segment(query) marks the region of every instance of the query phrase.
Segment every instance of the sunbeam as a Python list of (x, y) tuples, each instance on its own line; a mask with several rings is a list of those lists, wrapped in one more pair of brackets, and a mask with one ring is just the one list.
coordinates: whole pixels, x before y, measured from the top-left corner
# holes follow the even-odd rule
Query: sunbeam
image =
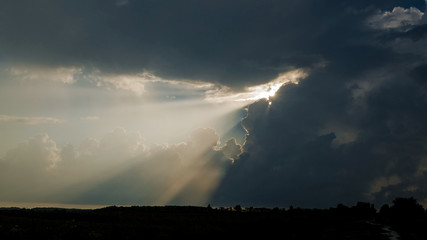
[(258, 85), (250, 86), (246, 87), (244, 91), (240, 92), (234, 92), (227, 88), (223, 88), (216, 90), (212, 90), (207, 92), (206, 100), (212, 102), (244, 102), (247, 104), (249, 104), (260, 99), (268, 99), (274, 96), (277, 91), (284, 85), (289, 83), (298, 84), (300, 80), (304, 79), (308, 76), (308, 72), (303, 69), (297, 69), (291, 71), (285, 72), (281, 74), (276, 78), (266, 83)]

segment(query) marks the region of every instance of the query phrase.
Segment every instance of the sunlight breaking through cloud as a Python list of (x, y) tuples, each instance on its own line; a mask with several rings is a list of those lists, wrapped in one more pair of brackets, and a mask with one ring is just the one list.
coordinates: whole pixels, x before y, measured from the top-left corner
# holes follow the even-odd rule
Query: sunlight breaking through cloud
[(49, 82), (58, 82), (66, 84), (72, 84), (76, 82), (83, 69), (78, 67), (50, 67), (22, 66), (14, 66), (7, 69), (6, 71), (12, 78), (21, 80), (25, 81), (29, 81), (42, 82), (42, 81)]
[(197, 98), (212, 103), (237, 102), (244, 102), (249, 103), (261, 99), (268, 99), (273, 96), (278, 90), (282, 86), (289, 83), (298, 84), (300, 80), (305, 79), (308, 75), (308, 70), (300, 68), (282, 73), (276, 78), (263, 84), (248, 86), (241, 91), (235, 91), (226, 86), (209, 82), (202, 81), (186, 80), (164, 79), (146, 71), (132, 75), (104, 75), (99, 71), (89, 74), (89, 78), (99, 87), (104, 87), (108, 89), (115, 89), (133, 92), (136, 96), (146, 98), (159, 98), (164, 101), (178, 101), (182, 99)]
[[(146, 71), (136, 74), (126, 74), (104, 75), (98, 70), (97, 70), (87, 76), (93, 82), (95, 82), (98, 87), (104, 87), (108, 89), (116, 89), (129, 91), (140, 97), (152, 96), (154, 94), (162, 94), (169, 99), (174, 99), (177, 98), (173, 95), (176, 90), (186, 93), (191, 96), (194, 92), (211, 90), (216, 87), (213, 83), (198, 81), (193, 81), (164, 79)], [(153, 88), (157, 89), (156, 93), (146, 89), (153, 89)]]
[(308, 76), (308, 72), (303, 69), (298, 69), (286, 72), (281, 74), (276, 78), (268, 82), (263, 84), (246, 87), (245, 91), (239, 92), (235, 92), (225, 87), (218, 90), (212, 90), (207, 92), (206, 100), (212, 102), (253, 102), (260, 99), (268, 99), (274, 96), (275, 94), (280, 88), (282, 86), (289, 83), (298, 84), (300, 80), (304, 79)]
[(0, 197), (5, 201), (18, 201), (25, 199), (29, 202), (45, 202), (49, 201), (63, 203), (96, 204), (133, 204), (162, 205), (178, 203), (184, 203), (196, 205), (205, 205), (225, 173), (226, 169), (232, 162), (231, 155), (238, 155), (241, 151), (234, 150), (230, 155), (231, 146), (230, 142), (234, 142), (234, 148), (241, 149), (239, 145), (233, 140), (228, 141), (227, 148), (219, 146), (220, 138), (214, 129), (206, 128), (200, 128), (193, 131), (187, 140), (177, 144), (165, 145), (147, 145), (138, 132), (129, 132), (122, 128), (117, 128), (100, 139), (88, 138), (82, 141), (77, 147), (70, 144), (60, 147), (47, 134), (39, 135), (29, 139), (12, 149), (0, 162)]

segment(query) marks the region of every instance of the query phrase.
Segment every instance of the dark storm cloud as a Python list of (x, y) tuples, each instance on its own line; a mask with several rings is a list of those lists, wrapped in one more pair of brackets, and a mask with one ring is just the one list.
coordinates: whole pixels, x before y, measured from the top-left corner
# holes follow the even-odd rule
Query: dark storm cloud
[(406, 38), (410, 39), (414, 41), (418, 41), (421, 40), (426, 37), (427, 33), (427, 24), (423, 24), (423, 25), (416, 26), (407, 31), (403, 32), (393, 32), (385, 34), (379, 37), (379, 39), (383, 40), (385, 42), (391, 41), (400, 38)]
[(360, 1), (353, 3), (338, 1), (277, 1), (268, 1), (74, 1), (2, 1), (0, 19), (1, 24), (0, 53), (7, 61), (15, 63), (40, 64), (85, 67), (117, 72), (141, 72), (144, 68), (162, 77), (183, 78), (217, 82), (236, 87), (268, 81), (290, 67), (307, 67), (329, 58), (329, 54), (342, 50), (343, 39), (363, 39), (363, 34), (360, 30), (360, 20), (378, 8), (389, 9), (400, 1)]
[[(353, 90), (339, 83), (331, 89), (329, 84), (323, 85), (324, 79), (310, 78), (297, 86), (292, 85), (281, 88), (271, 106), (265, 101), (254, 103), (249, 108), (247, 117), (242, 123), (248, 132), (244, 147), (245, 151), (235, 163), (224, 180), (215, 199), (220, 204), (237, 204), (265, 206), (286, 206), (291, 204), (308, 207), (327, 207), (342, 202), (349, 204), (358, 200), (373, 201), (380, 204), (403, 194), (416, 196), (421, 200), (426, 198), (425, 182), (427, 147), (427, 128), (424, 124), (427, 120), (427, 93), (409, 78), (388, 79), (387, 83), (369, 92), (363, 101), (352, 98)], [(347, 141), (339, 140), (349, 132), (355, 132), (354, 138)], [(381, 182), (381, 179), (394, 178), (399, 178), (398, 183)], [(334, 76), (323, 76), (328, 79)], [(405, 189), (414, 188), (411, 192)]]
[[(286, 206), (291, 204), (306, 207), (327, 207), (342, 202), (349, 204), (359, 200), (372, 201), (378, 204), (389, 202), (394, 198), (400, 196), (415, 196), (422, 201), (427, 198), (425, 186), (426, 184), (427, 128), (425, 124), (427, 120), (427, 92), (424, 84), (426, 55), (422, 50), (417, 52), (413, 46), (426, 39), (422, 33), (423, 25), (413, 26), (410, 30), (395, 36), (385, 43), (378, 39), (378, 34), (384, 34), (383, 29), (375, 31), (366, 26), (362, 28), (353, 28), (353, 36), (361, 36), (365, 41), (353, 41), (345, 37), (330, 38), (334, 45), (327, 48), (330, 52), (324, 55), (329, 62), (327, 67), (314, 71), (297, 85), (288, 85), (282, 88), (271, 101), (270, 106), (267, 101), (260, 101), (250, 105), (247, 117), (241, 122), (248, 132), (244, 146), (244, 153), (237, 159), (220, 186), (213, 201), (219, 205), (231, 205), (236, 204), (266, 206)], [(403, 44), (397, 39), (403, 36), (409, 39)], [(361, 27), (364, 19), (360, 19)]]

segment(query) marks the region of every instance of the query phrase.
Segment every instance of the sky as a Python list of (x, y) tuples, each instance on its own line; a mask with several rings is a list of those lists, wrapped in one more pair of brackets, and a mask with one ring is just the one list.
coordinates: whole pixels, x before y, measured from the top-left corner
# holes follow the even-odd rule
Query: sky
[(426, 0), (335, 1), (291, 0), (217, 0), (83, 0), (72, 1), (58, 0), (5, 0), (0, 2), (0, 205), (33, 206), (37, 204), (61, 206), (140, 205), (188, 205), (286, 207), (291, 206), (323, 208), (362, 201), (375, 203), (377, 207), (398, 197), (413, 197), (427, 207), (427, 31)]

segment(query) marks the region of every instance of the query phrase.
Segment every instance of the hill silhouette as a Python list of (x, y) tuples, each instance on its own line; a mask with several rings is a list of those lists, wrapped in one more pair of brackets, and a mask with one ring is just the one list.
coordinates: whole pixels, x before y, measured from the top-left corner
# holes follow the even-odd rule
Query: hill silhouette
[(342, 204), (326, 209), (306, 209), (290, 207), (286, 209), (276, 208), (260, 208), (235, 206), (227, 207), (165, 206), (143, 206), (121, 207), (114, 206), (91, 210), (51, 208), (35, 208), (31, 209), (15, 208), (0, 208), (0, 239), (140, 239), (144, 238), (155, 239), (178, 237), (200, 238), (247, 237), (258, 237), (262, 238), (277, 237), (288, 239), (388, 239), (392, 229), (399, 234), (401, 239), (427, 239), (427, 232), (424, 228), (427, 224), (427, 214), (424, 208), (413, 198), (398, 198), (393, 201), (393, 206), (383, 205), (378, 212), (371, 203), (359, 202), (354, 206), (349, 207)]

